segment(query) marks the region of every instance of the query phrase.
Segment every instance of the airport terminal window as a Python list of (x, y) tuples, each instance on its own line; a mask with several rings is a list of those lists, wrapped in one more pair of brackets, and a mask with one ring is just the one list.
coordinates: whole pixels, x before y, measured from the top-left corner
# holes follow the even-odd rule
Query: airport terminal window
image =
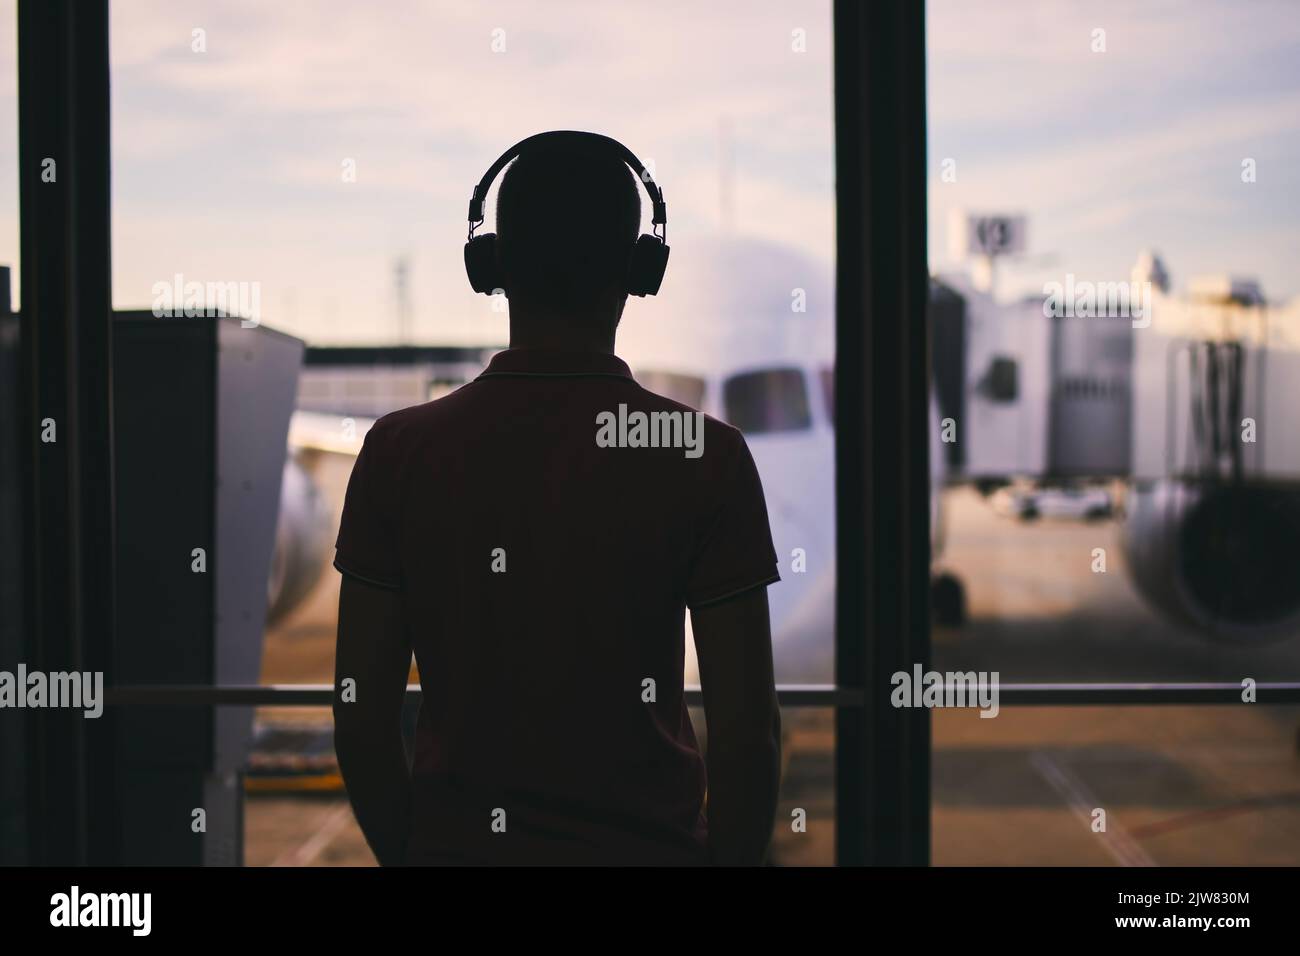
[[(930, 1), (928, 15), (931, 274), (961, 305), (938, 332), (949, 371), (1014, 361), (1018, 388), (988, 395), (966, 374), (931, 417), (934, 668), (1011, 681), (1140, 682), (1154, 700), (1176, 680), (1244, 684), (1294, 677), (1300, 640), (1300, 587), (1278, 559), (1300, 495), (1300, 444), (1289, 414), (1298, 368), (1297, 287), (1286, 256), (1297, 230), (1294, 178), (1256, 178), (1256, 154), (1293, 169), (1298, 144), (1286, 124), (1238, 122), (1260, 98), (1300, 96), (1300, 41), (1278, 6), (1237, 18), (1226, 5), (1190, 0), (1173, 14), (1112, 1), (1039, 19), (1032, 3)], [(623, 99), (631, 87), (661, 95), (638, 62), (636, 84), (610, 82), (607, 100), (591, 92), (590, 74), (624, 66), (617, 44), (589, 41), (627, 23), (590, 17), (522, 57), (486, 59), (480, 22), (449, 5), (404, 7), (433, 30), (379, 22), (340, 3), (332, 17), (259, 18), (260, 5), (192, 2), (142, 12), (124, 3), (113, 8), (115, 285), (121, 305), (137, 305), (173, 278), (236, 284), (240, 305), (268, 326), (314, 340), (425, 341), (464, 346), (474, 355), (436, 361), (398, 389), (341, 379), (314, 399), (331, 404), (295, 422), (281, 508), (297, 567), (275, 566), (301, 593), (267, 623), (263, 683), (329, 681), (338, 578), (319, 573), (355, 449), (376, 415), (471, 379), (505, 328), (501, 303), (468, 297), (454, 254), (427, 245), (426, 218), (455, 220), (465, 193), (441, 184), (477, 178), (483, 159), (546, 106), (595, 126), (629, 121), (648, 140), (660, 132)], [(795, 65), (743, 30), (780, 34), (787, 24), (736, 2), (683, 32), (669, 19), (651, 41), (672, 50), (663, 73), (718, 109), (717, 164), (700, 159), (698, 117), (667, 138), (661, 158), (692, 196), (717, 188), (717, 212), (685, 215), (670, 290), (655, 303), (633, 302), (619, 339), (637, 368), (681, 347), (718, 365), (724, 415), (745, 431), (766, 486), (778, 554), (795, 542), (822, 576), (789, 574), (771, 596), (778, 681), (795, 684), (831, 653), (835, 535), (823, 509), (833, 491), (833, 443), (811, 424), (808, 388), (819, 391), (833, 417), (834, 366), (817, 364), (813, 386), (785, 350), (787, 295), (833, 259), (828, 3), (800, 7), (822, 41)], [(1295, 739), (1300, 706), (1216, 707), (1154, 707), (938, 708), (932, 718), (932, 817), (936, 863), (1296, 863)], [(250, 863), (350, 863), (367, 859), (333, 772), (329, 711), (261, 711), (246, 777), (222, 777), (249, 792)], [(807, 838), (782, 832), (777, 862), (829, 862), (834, 712), (799, 708), (784, 719), (788, 758), (781, 808), (811, 811)], [(477, 92), (444, 95), (426, 46), (431, 34), (493, 79)], [(658, 390), (707, 399), (703, 378), (654, 370)], [(1234, 349), (1241, 366), (1222, 376), (1194, 356)], [(699, 305), (707, 302), (724, 344), (697, 334)], [(1242, 554), (1273, 574), (1215, 574)], [(195, 225), (189, 234), (155, 229), (180, 206)], [(1213, 50), (1225, 68), (1206, 72), (1187, 48)], [(635, 319), (642, 308), (663, 308), (672, 331)], [(255, 40), (208, 56), (209, 35)], [(737, 355), (758, 343), (776, 361), (769, 369)], [(346, 106), (318, 124), (309, 106), (324, 99)], [(1183, 276), (1188, 269), (1257, 270), (1259, 275)], [(530, 5), (505, 6), (527, 39)], [(233, 158), (209, 147), (239, 135), (245, 149)], [(1207, 422), (1219, 456), (1196, 457)], [(187, 143), (162, 163), (150, 142)], [(1104, 139), (1077, 116), (1107, 117)], [(553, 86), (562, 95), (540, 105), (528, 96)], [(939, 442), (961, 442), (961, 454), (935, 456)], [(492, 117), (467, 131), (459, 116)], [(581, 69), (546, 73), (581, 56)]]
[(794, 431), (809, 428), (811, 421), (803, 373), (797, 369), (774, 369), (735, 375), (724, 383), (725, 414), (728, 421), (747, 434), (762, 434), (771, 432)]
[[(1291, 330), (1300, 318), (1300, 287), (1288, 253), (1300, 232), (1300, 183), (1290, 174), (1266, 181), (1252, 172), (1263, 155), (1294, 169), (1300, 142), (1290, 127), (1244, 121), (1266, 103), (1292, 102), (1300, 93), (1300, 43), (1293, 9), (1263, 4), (1239, 18), (1230, 4), (1194, 0), (1174, 8), (1109, 2), (1043, 11), (1033, 0), (931, 0), (927, 3), (928, 239), (931, 277), (958, 295), (932, 325), (932, 369), (946, 370), (943, 413), (932, 415), (931, 455), (955, 442), (936, 473), (932, 660), (939, 673), (997, 674), (1003, 683), (1145, 683), (1157, 694), (1177, 682), (1293, 682), (1300, 674), (1300, 589), (1284, 539), (1300, 498), (1300, 432), (1293, 414), (1300, 359)], [(1296, 710), (1238, 704), (1195, 709), (1004, 709), (995, 721), (938, 711), (933, 724), (933, 844), (937, 863), (1297, 863), (1294, 791)], [(999, 396), (977, 386), (991, 362), (1015, 361), (1017, 387)], [(1115, 839), (1098, 840), (1069, 808), (1106, 807)], [(1198, 457), (1196, 435), (1214, 433), (1224, 454)], [(1194, 48), (1217, 64), (1212, 78), (1185, 51)], [(1241, 364), (1195, 359), (1230, 351)], [(1076, 120), (1107, 116), (1104, 129)]]
[[(1289, 330), (1300, 317), (1300, 287), (1282, 252), (1300, 232), (1295, 178), (1254, 179), (1248, 161), (1223, 178), (1214, 171), (1222, 151), (1300, 157), (1300, 139), (1274, 128), (1234, 129), (1229, 140), (1174, 131), (1210, 128), (1209, 116), (1251, 110), (1264, 96), (1300, 96), (1294, 18), (1281, 7), (1263, 7), (1239, 22), (1222, 3), (1192, 2), (1181, 12), (1113, 3), (1021, 23), (1035, 4), (936, 1), (928, 5), (929, 243), (932, 275), (962, 298), (960, 320), (933, 323), (932, 355), (962, 356), (962, 394), (944, 409), (949, 434), (962, 454), (946, 457), (937, 507), (945, 533), (934, 567), (954, 584), (938, 617), (937, 661), (1000, 672), (1004, 681), (1287, 681), (1300, 676), (1300, 582), (1256, 573), (1227, 574), (1250, 558), (1272, 569), (1292, 566), (1277, 530), (1300, 506), (1300, 429), (1292, 416), (1300, 358)], [(1176, 34), (1221, 58), (1226, 80), (1213, 88), (1173, 44), (1143, 41), (1141, 52), (1116, 38)], [(1116, 117), (1104, 140), (1070, 123), (1042, 127), (1064, 111)], [(1024, 506), (1000, 515), (980, 488), (1012, 480)], [(1000, 395), (978, 383), (996, 363), (1015, 363), (1016, 388)], [(1069, 496), (1082, 491), (1110, 502), (1101, 521), (1072, 507)], [(1023, 52), (1026, 42), (1071, 67), (1053, 70)], [(1121, 152), (1125, 169), (1162, 169), (1137, 181), (1115, 174)], [(1200, 452), (1197, 435), (1213, 436), (1222, 454)], [(997, 234), (1004, 244), (990, 251), (980, 237)], [(1231, 251), (1237, 242), (1255, 251), (1247, 257)]]
[[(262, 684), (328, 684), (332, 679), (339, 580), (328, 564), (353, 459), (375, 419), (468, 382), (509, 338), (507, 302), (473, 293), (465, 278), (462, 249), (468, 194), (492, 160), (512, 143), (544, 128), (590, 129), (615, 135), (648, 163), (667, 198), (672, 254), (660, 295), (628, 299), (616, 347), (644, 385), (694, 407), (723, 404), (705, 383), (770, 363), (773, 376), (732, 382), (733, 412), (745, 418), (770, 509), (777, 553), (807, 548), (811, 574), (786, 575), (771, 604), (777, 676), (783, 684), (826, 681), (834, 643), (830, 611), (807, 623), (810, 597), (833, 605), (833, 459), (829, 442), (808, 448), (808, 467), (792, 472), (763, 442), (809, 424), (809, 400), (789, 342), (820, 336), (832, 360), (835, 220), (831, 2), (815, 0), (762, 9), (738, 0), (707, 5), (671, 4), (647, 19), (641, 4), (612, 4), (565, 12), (518, 0), (483, 5), (395, 0), (381, 19), (355, 4), (326, 0), (309, 10), (242, 0), (182, 0), (166, 4), (111, 3), (113, 283), (115, 309), (150, 308), (159, 290), (180, 283), (231, 283), (263, 326), (301, 338), (310, 346), (290, 431), (292, 462), (282, 483), (276, 591), (262, 645)], [(259, 840), (304, 805), (303, 791), (323, 787), (326, 801), (342, 797), (325, 768), (332, 753), (328, 710), (263, 707), (257, 713), (248, 833)], [(828, 760), (835, 736), (829, 711), (815, 733), (798, 738), (799, 764)], [(390, 357), (402, 349), (454, 349), (470, 352), (413, 369)], [(313, 366), (310, 353), (330, 347), (354, 349), (356, 360)], [(831, 776), (820, 771), (795, 782), (830, 804)], [(266, 846), (248, 857), (272, 863), (293, 848)], [(804, 289), (810, 308), (792, 318), (790, 289)], [(665, 115), (661, 104), (686, 97), (694, 107)], [(485, 232), (495, 227), (495, 185), (486, 204)], [(627, 56), (628, 35), (656, 57)], [(829, 862), (832, 842), (817, 852), (799, 858)], [(183, 208), (184, 228), (159, 230)], [(761, 363), (732, 359), (741, 346)], [(699, 683), (690, 646), (688, 683)], [(352, 860), (324, 851), (313, 862)], [(642, 231), (651, 230), (644, 194)]]

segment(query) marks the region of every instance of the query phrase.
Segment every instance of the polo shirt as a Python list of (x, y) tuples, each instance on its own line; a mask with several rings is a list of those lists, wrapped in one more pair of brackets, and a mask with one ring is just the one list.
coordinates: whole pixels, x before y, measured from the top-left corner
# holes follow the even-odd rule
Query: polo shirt
[(443, 398), (383, 416), (368, 432), (350, 478), (336, 548), (336, 569), (369, 585), (399, 591), (423, 693), (412, 765), (413, 803), (408, 862), (484, 864), (706, 864), (705, 770), (683, 694), (684, 612), (780, 580), (759, 473), (738, 429), (640, 387), (623, 361), (609, 353), (511, 349), (496, 354), (482, 375)]

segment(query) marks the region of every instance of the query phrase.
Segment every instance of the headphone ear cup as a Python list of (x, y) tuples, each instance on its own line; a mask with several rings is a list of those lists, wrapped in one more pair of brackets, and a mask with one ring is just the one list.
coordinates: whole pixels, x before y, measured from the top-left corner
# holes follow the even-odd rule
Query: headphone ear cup
[(466, 270), (471, 286), (475, 292), (491, 295), (497, 289), (504, 288), (503, 279), (498, 269), (496, 255), (496, 233), (485, 233), (467, 241), (464, 247), (464, 257)]
[(629, 264), (628, 277), (628, 291), (630, 295), (643, 296), (657, 294), (666, 270), (670, 249), (658, 236), (643, 233), (638, 239), (634, 247)]

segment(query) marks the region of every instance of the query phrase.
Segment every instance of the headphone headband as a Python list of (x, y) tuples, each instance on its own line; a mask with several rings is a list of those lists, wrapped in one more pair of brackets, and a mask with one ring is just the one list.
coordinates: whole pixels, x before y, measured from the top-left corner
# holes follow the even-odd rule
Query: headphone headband
[(595, 133), (565, 130), (545, 132), (531, 136), (514, 145), (497, 159), (474, 188), (468, 211), (468, 238), (463, 249), (467, 276), (474, 291), (491, 295), (504, 290), (506, 279), (499, 261), (496, 233), (475, 236), (475, 228), (483, 222), (484, 201), (494, 179), (511, 160), (529, 151), (539, 141), (556, 139), (600, 144), (609, 149), (636, 173), (652, 202), (652, 234), (640, 234), (630, 251), (624, 278), (627, 294), (640, 297), (657, 294), (664, 276), (670, 250), (666, 242), (666, 207), (662, 192), (640, 160), (622, 144), (611, 138)]
[(513, 159), (521, 155), (539, 141), (560, 138), (578, 137), (592, 141), (597, 141), (611, 148), (636, 174), (651, 199), (652, 205), (652, 224), (666, 226), (666, 206), (662, 192), (645, 167), (631, 151), (618, 141), (604, 135), (581, 131), (559, 130), (535, 134), (517, 143), (500, 156), (492, 165), (474, 188), (468, 210), (469, 234), (472, 240), (474, 228), (483, 222), (483, 208), (487, 193), (497, 175)]

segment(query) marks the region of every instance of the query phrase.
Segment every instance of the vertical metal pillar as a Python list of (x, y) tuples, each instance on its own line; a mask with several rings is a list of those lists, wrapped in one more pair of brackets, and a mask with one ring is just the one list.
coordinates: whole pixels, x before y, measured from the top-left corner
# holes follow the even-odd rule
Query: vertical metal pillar
[(834, 0), (837, 225), (836, 494), (837, 524), (836, 683), (864, 690), (864, 707), (838, 709), (836, 724), (837, 862), (841, 865), (923, 865), (929, 861), (929, 713), (920, 709), (895, 709), (890, 705), (891, 674), (929, 664), (929, 495), (926, 309), (929, 282), (926, 249), (926, 184), (925, 11), (920, 0), (882, 0), (878, 3)]
[[(108, 17), (107, 0), (21, 0), (18, 10), (20, 227), (21, 231), (21, 402), (19, 429), (23, 477), (26, 656), (28, 671), (103, 671), (109, 683), (114, 623), (112, 385)], [(112, 861), (116, 813), (106, 775), (111, 773), (110, 714), (88, 721), (80, 710), (29, 711), (28, 787), (29, 853), (32, 864), (72, 865)]]

